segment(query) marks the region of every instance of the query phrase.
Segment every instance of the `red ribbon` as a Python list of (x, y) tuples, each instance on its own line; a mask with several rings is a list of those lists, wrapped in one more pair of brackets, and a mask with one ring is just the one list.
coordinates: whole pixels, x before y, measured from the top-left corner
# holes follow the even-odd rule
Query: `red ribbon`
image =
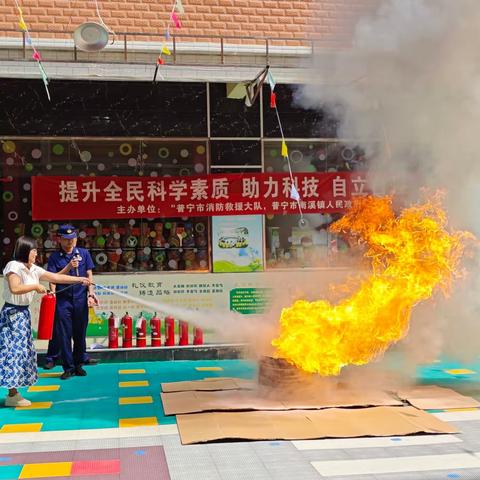
[(273, 92), (272, 91), (270, 98), (270, 107), (272, 108), (276, 108), (276, 94)]

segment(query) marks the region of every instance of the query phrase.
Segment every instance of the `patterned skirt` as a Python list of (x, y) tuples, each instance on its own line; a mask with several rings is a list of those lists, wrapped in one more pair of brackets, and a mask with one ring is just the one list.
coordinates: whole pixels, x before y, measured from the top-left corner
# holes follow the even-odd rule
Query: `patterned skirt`
[(11, 388), (30, 386), (36, 383), (38, 378), (36, 353), (33, 342), (31, 327), (31, 316), (28, 306), (14, 306), (5, 304), (0, 312), (0, 387)]

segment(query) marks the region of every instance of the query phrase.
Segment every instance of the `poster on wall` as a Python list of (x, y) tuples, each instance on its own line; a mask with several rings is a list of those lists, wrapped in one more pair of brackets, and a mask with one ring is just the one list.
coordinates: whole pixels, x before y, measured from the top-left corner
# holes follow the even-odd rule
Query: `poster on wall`
[(263, 219), (261, 215), (246, 215), (244, 216), (218, 216), (212, 218), (212, 244), (213, 272), (217, 273), (230, 272), (250, 272), (263, 271)]

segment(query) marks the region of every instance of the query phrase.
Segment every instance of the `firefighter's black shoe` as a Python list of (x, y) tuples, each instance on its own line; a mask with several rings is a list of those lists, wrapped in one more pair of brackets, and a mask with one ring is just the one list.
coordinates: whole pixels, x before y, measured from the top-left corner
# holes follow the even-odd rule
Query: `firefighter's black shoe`
[(65, 380), (66, 380), (76, 375), (74, 370), (66, 370), (68, 371), (64, 371), (64, 372), (60, 377), (60, 379)]
[(77, 376), (86, 376), (87, 374), (87, 372), (80, 366), (76, 368), (74, 374)]
[(55, 362), (51, 361), (47, 362), (46, 362), (43, 367), (44, 370), (49, 370), (54, 368), (55, 366)]

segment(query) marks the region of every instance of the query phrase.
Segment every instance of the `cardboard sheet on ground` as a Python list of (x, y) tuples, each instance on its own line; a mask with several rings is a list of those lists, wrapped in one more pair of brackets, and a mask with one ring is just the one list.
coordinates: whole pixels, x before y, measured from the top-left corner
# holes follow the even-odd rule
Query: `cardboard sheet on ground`
[(252, 389), (255, 388), (256, 383), (253, 381), (240, 378), (217, 377), (215, 378), (210, 378), (194, 381), (186, 381), (166, 383), (162, 383), (161, 386), (163, 392), (203, 391), (232, 390)]
[(268, 389), (244, 390), (230, 390), (209, 392), (201, 391), (189, 391), (166, 393), (161, 394), (165, 414), (170, 415), (214, 411), (276, 410), (322, 409), (336, 407), (394, 406), (403, 404), (386, 393), (381, 391), (360, 391), (337, 388), (339, 389), (322, 390), (300, 389), (289, 393)]
[(182, 444), (202, 443), (211, 441), (232, 439), (255, 440), (290, 440), (332, 438), (343, 438), (367, 436), (392, 436), (425, 433), (457, 433), (456, 429), (451, 425), (441, 421), (432, 415), (412, 407), (374, 407), (358, 409), (341, 409), (278, 411), (230, 412), (214, 412), (176, 416)]
[(465, 396), (451, 389), (432, 385), (425, 385), (423, 386), (418, 386), (402, 390), (397, 393), (398, 397), (409, 402), (412, 405), (421, 409), (440, 409), (463, 408), (471, 408), (480, 407), (480, 402), (470, 397)]

